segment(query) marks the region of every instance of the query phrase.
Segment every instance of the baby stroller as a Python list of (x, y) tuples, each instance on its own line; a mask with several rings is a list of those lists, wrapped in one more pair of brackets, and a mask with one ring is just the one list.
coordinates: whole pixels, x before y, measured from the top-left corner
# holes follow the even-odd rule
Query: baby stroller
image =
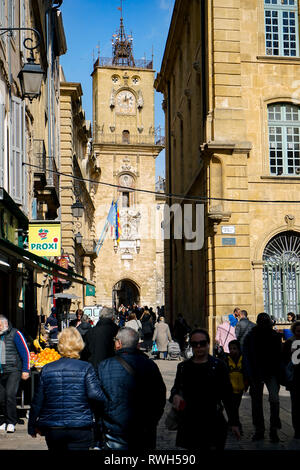
[(180, 344), (174, 341), (170, 341), (168, 344), (167, 351), (167, 359), (169, 360), (176, 359), (181, 360), (181, 350), (179, 345)]

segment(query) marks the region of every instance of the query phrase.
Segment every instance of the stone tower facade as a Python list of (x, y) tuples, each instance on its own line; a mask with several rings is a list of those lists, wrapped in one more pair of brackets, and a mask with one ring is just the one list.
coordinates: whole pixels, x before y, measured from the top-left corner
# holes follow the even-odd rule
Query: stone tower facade
[(156, 254), (157, 234), (156, 226), (155, 171), (155, 160), (163, 147), (156, 138), (154, 124), (154, 73), (152, 61), (135, 61), (132, 52), (132, 38), (125, 34), (122, 17), (119, 32), (113, 36), (113, 58), (97, 58), (92, 75), (93, 81), (93, 127), (94, 133), (93, 154), (101, 173), (100, 180), (94, 195), (96, 238), (101, 239), (111, 204), (113, 200), (118, 202), (121, 232), (119, 243), (115, 237), (115, 232), (109, 225), (103, 243), (97, 244), (98, 256), (96, 262), (96, 303), (116, 306), (135, 303), (156, 307), (158, 303), (156, 282), (157, 276)]

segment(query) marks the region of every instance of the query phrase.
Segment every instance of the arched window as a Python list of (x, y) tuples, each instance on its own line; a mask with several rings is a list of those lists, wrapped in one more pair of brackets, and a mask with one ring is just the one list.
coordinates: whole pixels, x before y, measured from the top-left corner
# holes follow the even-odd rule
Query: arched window
[(278, 320), (286, 320), (287, 313), (291, 311), (296, 314), (300, 313), (300, 234), (290, 231), (275, 236), (270, 241), (265, 248), (263, 255), (264, 266), (263, 271), (264, 297), (264, 310)]
[(298, 0), (264, 0), (265, 24), (265, 33), (266, 55), (283, 56), (299, 56), (298, 31)]
[(119, 178), (119, 185), (122, 187), (118, 190), (120, 191), (121, 203), (121, 207), (123, 208), (127, 208), (131, 207), (134, 203), (134, 194), (132, 190), (134, 187), (134, 179), (130, 174), (124, 173), (126, 174), (122, 174)]
[(300, 107), (289, 103), (277, 103), (268, 106), (269, 143), (270, 171), (271, 175), (296, 175), (299, 171), (295, 171), (300, 168), (299, 149), (300, 123)]

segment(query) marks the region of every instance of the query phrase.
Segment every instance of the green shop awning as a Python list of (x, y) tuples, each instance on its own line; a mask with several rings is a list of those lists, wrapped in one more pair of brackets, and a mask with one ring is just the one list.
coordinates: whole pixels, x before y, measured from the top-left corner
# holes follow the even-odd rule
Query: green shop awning
[(9, 255), (15, 257), (21, 262), (25, 264), (38, 271), (45, 272), (53, 276), (61, 278), (82, 284), (88, 284), (87, 279), (80, 275), (69, 269), (64, 268), (52, 262), (47, 259), (34, 254), (15, 245), (7, 240), (0, 238), (0, 249)]

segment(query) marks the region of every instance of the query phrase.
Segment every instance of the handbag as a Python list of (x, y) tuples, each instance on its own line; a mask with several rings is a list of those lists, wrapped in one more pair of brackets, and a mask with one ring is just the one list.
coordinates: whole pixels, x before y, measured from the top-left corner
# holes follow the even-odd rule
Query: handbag
[(170, 431), (177, 430), (180, 419), (180, 415), (178, 411), (172, 406), (171, 407), (168, 413), (167, 414), (165, 421), (165, 424), (168, 430)]
[(157, 345), (155, 341), (153, 341), (152, 350), (151, 348), (151, 353), (157, 353), (158, 351)]
[[(181, 420), (182, 415), (182, 411), (184, 407), (177, 411), (172, 405), (166, 416), (165, 423), (167, 429), (171, 431), (179, 429), (178, 428), (178, 426)], [(179, 392), (182, 396), (183, 381), (182, 376), (183, 373), (181, 368), (179, 378), (179, 388), (177, 392), (178, 394)]]

